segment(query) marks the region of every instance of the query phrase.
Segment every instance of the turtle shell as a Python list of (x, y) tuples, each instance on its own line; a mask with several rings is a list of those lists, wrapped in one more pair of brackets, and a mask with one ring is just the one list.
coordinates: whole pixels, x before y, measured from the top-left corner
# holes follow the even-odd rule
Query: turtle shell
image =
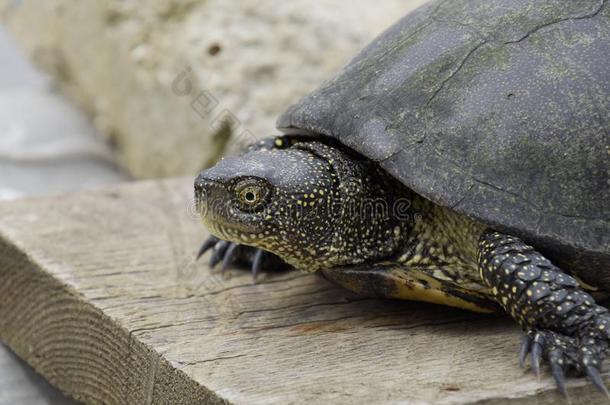
[(451, 0), (431, 2), (400, 20), (372, 42), (333, 78), (289, 108), (277, 121), (282, 132), (330, 136), (375, 161), (412, 190), (434, 202), (525, 240), (564, 268), (590, 284), (610, 288), (610, 10), (605, 0)]

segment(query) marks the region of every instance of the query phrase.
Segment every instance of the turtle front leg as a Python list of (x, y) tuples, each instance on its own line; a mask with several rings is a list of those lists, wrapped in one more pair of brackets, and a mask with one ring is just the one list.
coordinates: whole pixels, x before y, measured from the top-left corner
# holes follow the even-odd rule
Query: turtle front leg
[(500, 233), (488, 230), (479, 239), (478, 259), (481, 278), (499, 304), (521, 325), (526, 334), (523, 341), (520, 356), (521, 366), (530, 352), (532, 368), (538, 376), (541, 359), (546, 360), (549, 364), (559, 389), (565, 397), (565, 371), (574, 371), (580, 375), (586, 375), (600, 391), (608, 395), (608, 391), (600, 375), (600, 368), (610, 346), (610, 315), (609, 310), (596, 304), (593, 298), (579, 287), (578, 282), (553, 264), (542, 255), (519, 239)]
[(261, 249), (226, 241), (213, 236), (209, 236), (202, 245), (199, 250), (196, 258), (199, 259), (207, 252), (211, 250), (212, 254), (210, 257), (209, 265), (212, 269), (222, 262), (221, 273), (224, 273), (230, 264), (236, 263), (245, 265), (249, 267), (255, 283), (258, 275), (262, 269), (269, 270), (287, 269), (288, 265), (275, 255)]

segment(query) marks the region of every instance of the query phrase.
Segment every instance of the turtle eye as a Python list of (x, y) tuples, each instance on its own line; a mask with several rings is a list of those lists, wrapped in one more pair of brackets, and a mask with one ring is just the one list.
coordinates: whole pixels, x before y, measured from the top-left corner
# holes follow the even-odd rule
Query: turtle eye
[(266, 198), (267, 192), (266, 188), (258, 184), (253, 184), (250, 182), (246, 182), (246, 184), (241, 184), (237, 186), (236, 191), (237, 199), (239, 203), (244, 209), (249, 210), (259, 208)]
[(259, 187), (254, 187), (250, 186), (252, 187), (247, 187), (240, 191), (239, 196), (241, 202), (246, 205), (251, 205), (249, 206), (256, 205), (259, 201), (260, 203), (261, 195)]

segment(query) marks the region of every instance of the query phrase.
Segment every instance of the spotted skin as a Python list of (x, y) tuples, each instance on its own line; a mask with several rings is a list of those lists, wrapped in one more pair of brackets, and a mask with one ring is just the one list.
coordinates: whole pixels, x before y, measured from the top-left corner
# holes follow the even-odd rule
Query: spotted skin
[[(412, 225), (411, 218), (396, 218), (389, 212), (383, 212), (379, 215), (371, 214), (378, 202), (391, 207), (399, 199), (408, 199), (409, 191), (371, 162), (363, 158), (358, 159), (347, 151), (319, 142), (291, 142), (291, 146), (268, 148), (279, 143), (277, 139), (257, 145), (239, 158), (228, 158), (200, 174), (195, 183), (197, 208), (205, 214), (202, 219), (213, 235), (225, 240), (264, 249), (277, 255), (296, 268), (312, 272), (325, 268), (380, 260), (398, 253), (404, 245), (403, 241)], [(253, 203), (247, 202), (249, 189), (252, 193)]]
[(265, 138), (254, 143), (248, 146), (247, 151), (249, 152), (263, 150), (286, 149), (294, 145), (299, 142), (306, 142), (311, 139), (311, 137), (300, 135), (283, 135), (281, 136), (271, 137)]
[[(196, 200), (205, 224), (214, 236), (215, 251), (212, 260), (226, 265), (234, 259), (221, 256), (219, 250), (244, 257), (257, 272), (261, 265), (262, 250), (303, 271), (320, 272), (332, 281), (364, 295), (432, 302), (480, 312), (490, 312), (503, 309), (519, 323), (526, 333), (520, 356), (521, 363), (529, 353), (533, 370), (538, 374), (542, 360), (547, 361), (562, 393), (566, 395), (564, 373), (569, 371), (587, 375), (600, 390), (607, 392), (599, 373), (599, 368), (607, 353), (610, 341), (610, 313), (583, 290), (586, 286), (554, 265), (538, 252), (517, 238), (490, 230), (484, 225), (420, 197), (383, 171), (374, 163), (358, 155), (332, 140), (302, 136), (283, 136), (264, 140), (251, 146), (244, 155), (223, 160), (214, 167), (202, 172), (195, 181)], [(409, 202), (408, 209), (399, 215), (392, 208), (405, 201)], [(241, 245), (240, 249), (230, 247), (236, 244)]]
[(413, 272), (423, 273), (435, 281), (435, 285), (452, 296), (459, 291), (471, 291), (479, 295), (488, 293), (487, 289), (482, 283), (478, 273), (478, 264), (476, 260), (478, 237), (485, 228), (485, 226), (434, 204), (429, 201), (414, 194), (413, 198), (414, 226), (405, 243), (405, 248), (400, 256), (396, 260), (403, 268)]

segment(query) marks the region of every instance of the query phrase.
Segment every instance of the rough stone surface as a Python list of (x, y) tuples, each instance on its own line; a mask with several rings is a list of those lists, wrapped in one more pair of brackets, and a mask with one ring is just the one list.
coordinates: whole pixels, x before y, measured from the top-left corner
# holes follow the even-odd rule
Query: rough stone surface
[[(149, 177), (192, 173), (211, 163), (222, 153), (256, 137), (262, 137), (274, 132), (275, 118), (288, 105), (327, 79), (378, 33), (425, 0), (380, 0), (372, 4), (366, 0), (345, 1), (321, 0), (314, 4), (305, 0), (285, 2), (262, 0), (246, 2), (219, 0), (151, 0), (144, 5), (135, 1), (81, 2), (64, 0), (20, 1), (0, 0), (0, 13), (11, 31), (28, 50), (34, 60), (57, 78), (62, 88), (83, 105), (99, 128), (119, 147), (127, 167), (136, 176)], [(220, 122), (234, 121), (231, 133)]]

